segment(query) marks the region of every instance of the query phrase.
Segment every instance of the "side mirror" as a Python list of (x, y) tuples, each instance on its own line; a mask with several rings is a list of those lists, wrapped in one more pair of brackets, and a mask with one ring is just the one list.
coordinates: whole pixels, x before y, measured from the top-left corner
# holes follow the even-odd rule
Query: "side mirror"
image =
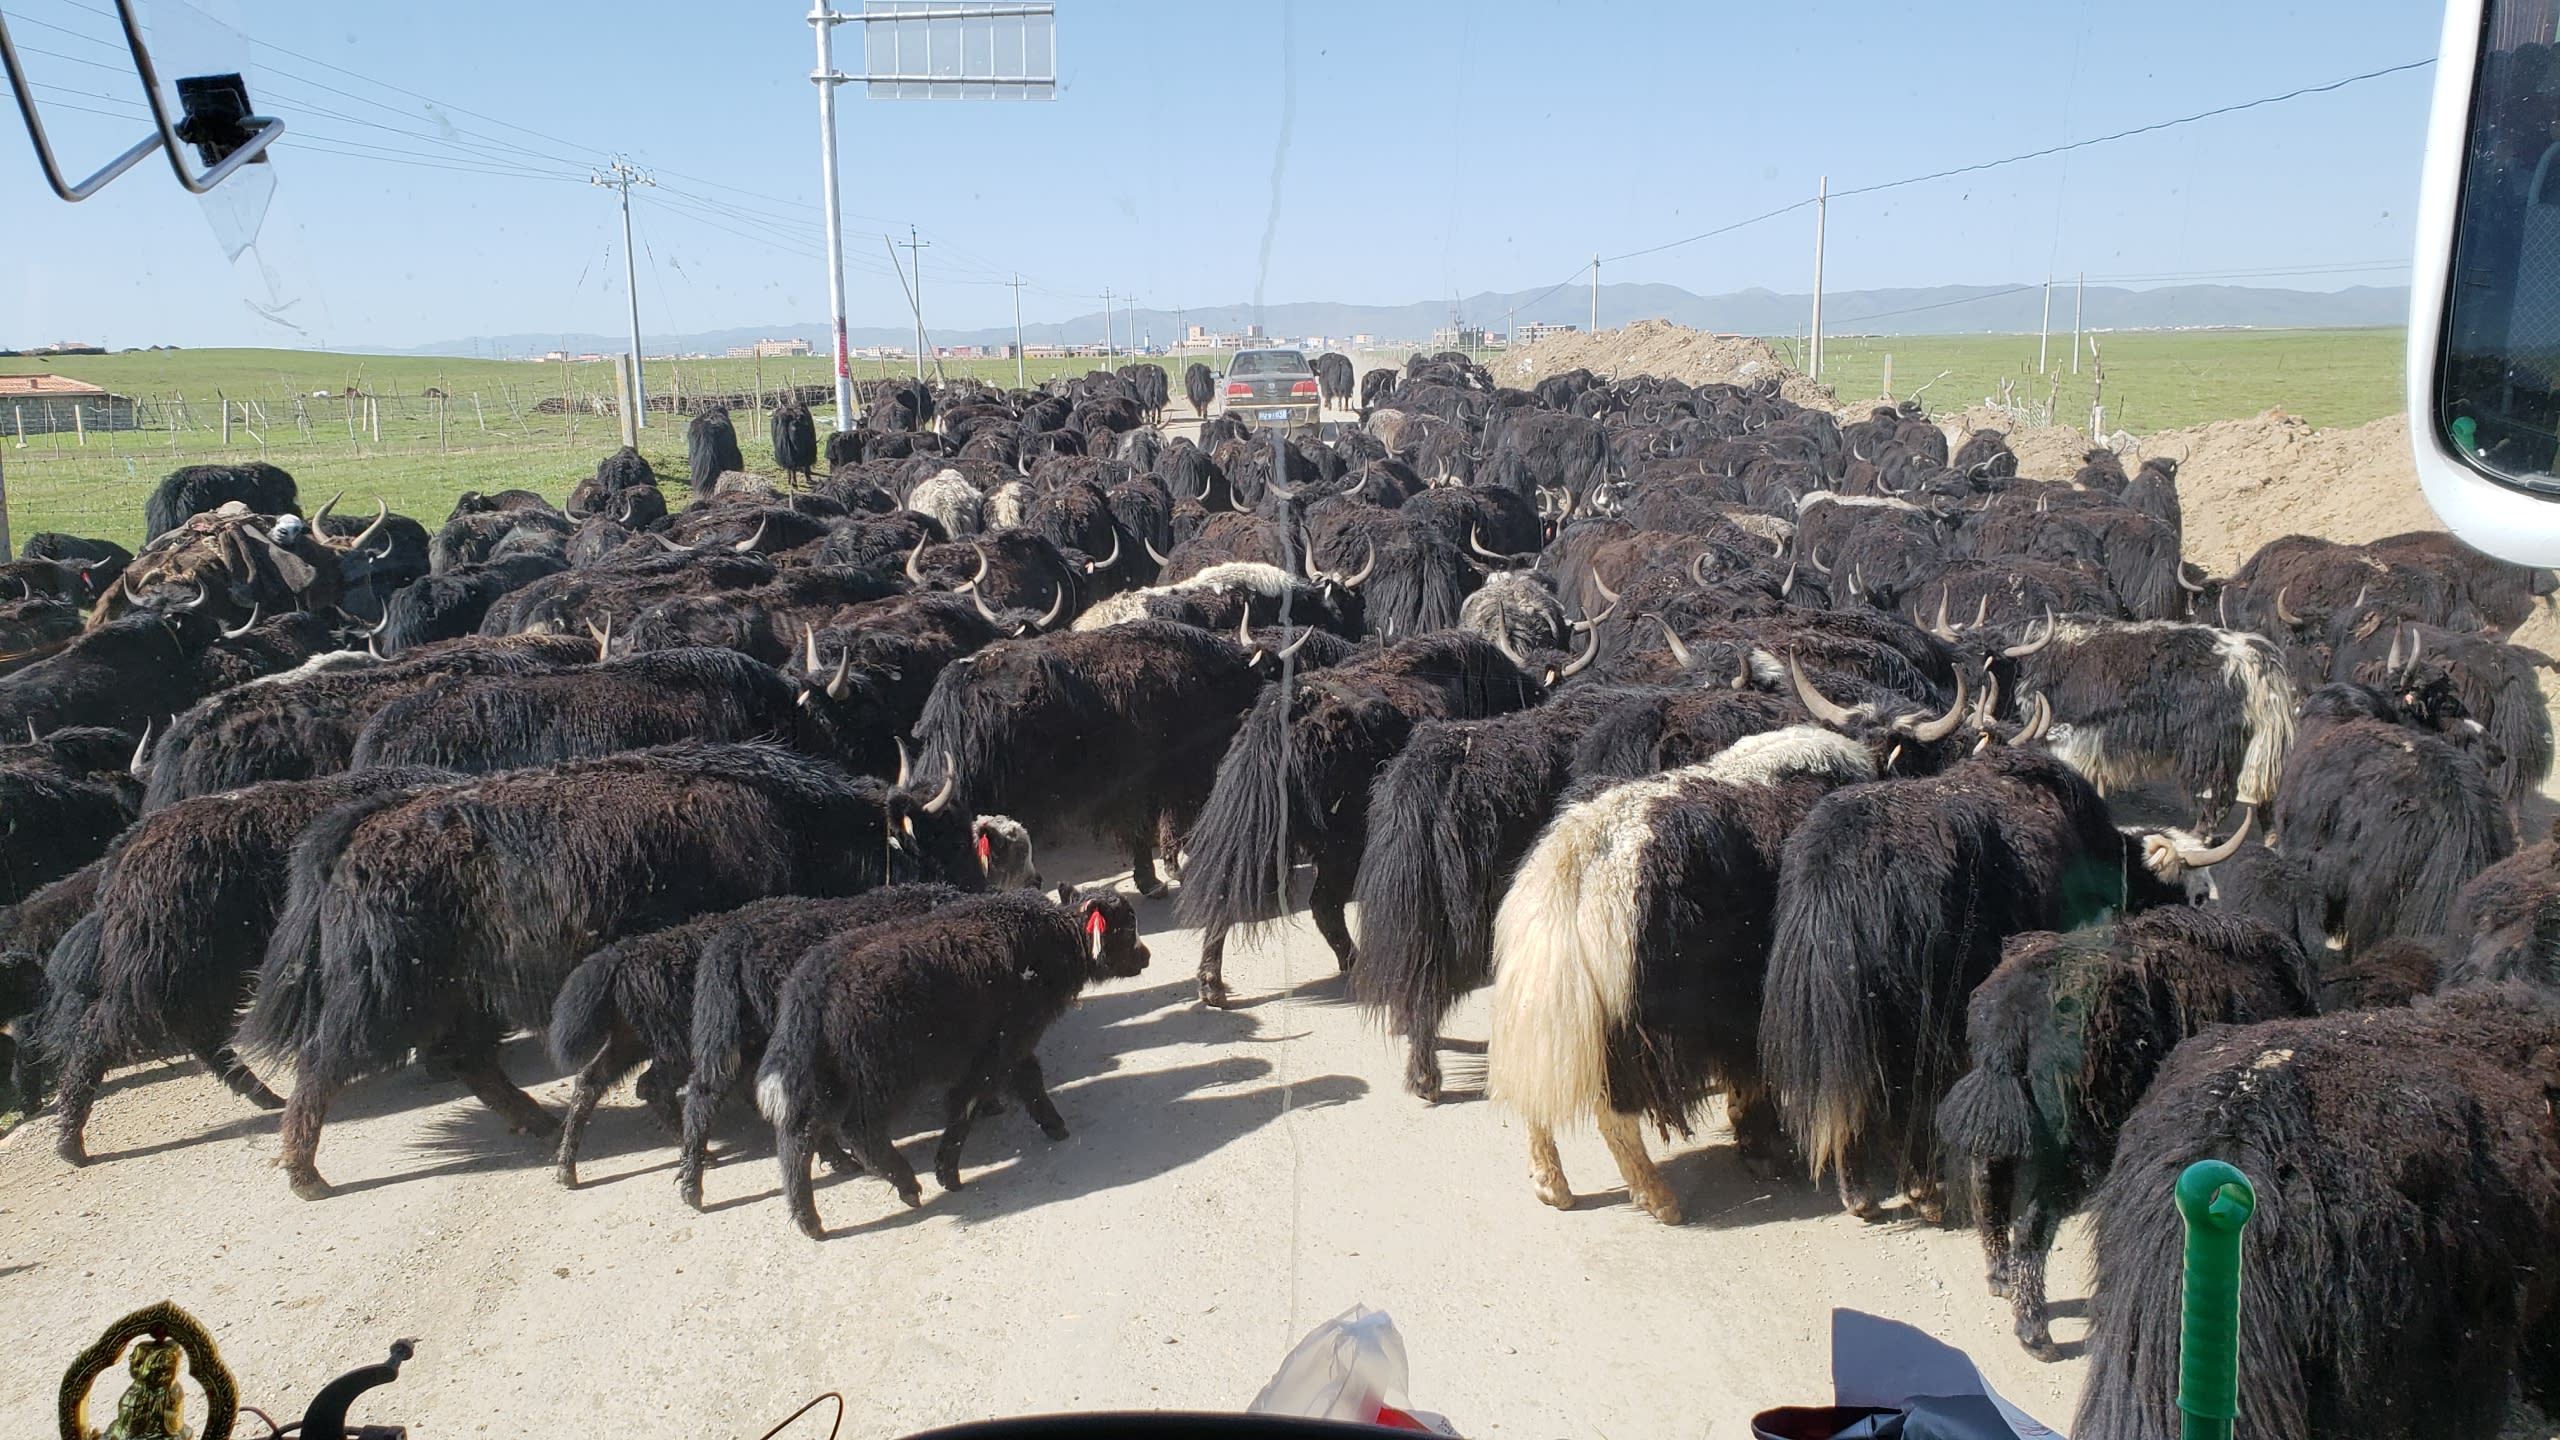
[(2548, 6), (2529, 0), (2448, 0), (2427, 137), (2407, 330), (2406, 405), (2420, 483), (2432, 509), (2461, 540), (2503, 559), (2538, 567), (2560, 564), (2560, 140), (2560, 98), (2545, 93), (2543, 79), (2555, 61), (2555, 23)]

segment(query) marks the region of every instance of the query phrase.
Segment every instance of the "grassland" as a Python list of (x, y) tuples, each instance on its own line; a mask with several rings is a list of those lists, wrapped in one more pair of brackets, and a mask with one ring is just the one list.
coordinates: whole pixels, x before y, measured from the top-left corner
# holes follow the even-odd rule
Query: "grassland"
[[(2121, 332), (2095, 336), (2104, 378), (2105, 428), (2139, 434), (2280, 409), (2323, 427), (2359, 424), (2403, 409), (2404, 331), (2380, 329)], [(2087, 425), (2099, 372), (2084, 345), (2079, 375), (2071, 374), (2071, 342), (2067, 331), (2051, 338), (2048, 362), (2053, 374), (2039, 376), (2037, 336), (1840, 336), (1825, 341), (1823, 379), (1843, 398), (1884, 394), (1886, 363), (1890, 356), (1892, 394), (1904, 398), (1926, 385), (1920, 399), (1932, 409), (1952, 409), (2005, 395), (2008, 403), (2049, 408), (2056, 423)], [(1780, 340), (1782, 354), (1794, 343)]]
[[(610, 366), (262, 350), (171, 350), (42, 360), (0, 357), (0, 374), (50, 370), (148, 403), (153, 429), (16, 438), (0, 401), (0, 456), (13, 535), (51, 528), (135, 543), (143, 500), (159, 477), (180, 464), (263, 457), (294, 472), (314, 500), (343, 487), (356, 507), (377, 496), (432, 525), (461, 491), (524, 486), (558, 498), (618, 441)], [(2357, 424), (2400, 409), (2401, 331), (2365, 330), (2114, 333), (2098, 337), (2107, 428), (2145, 432), (2280, 408), (2323, 426)], [(2059, 422), (2087, 424), (2096, 368), (2070, 375), (2068, 334), (2052, 341), (2053, 377), (2036, 374), (2036, 336), (1837, 336), (1826, 345), (1826, 378), (1842, 397), (1883, 394), (1889, 357), (1892, 392), (1946, 410), (2004, 394), (2014, 405), (2047, 406)], [(828, 379), (824, 357), (651, 363), (645, 377), (652, 396), (751, 393)], [(681, 429), (667, 413), (651, 412), (640, 448), (664, 476), (683, 474)], [(1013, 361), (944, 361), (944, 372), (1013, 384)], [(764, 417), (743, 411), (736, 417), (751, 464), (764, 463)], [(1084, 372), (1098, 360), (1028, 361), (1029, 379)], [(862, 378), (908, 373), (895, 362), (860, 362)], [(544, 399), (568, 399), (570, 413), (542, 413)], [(363, 405), (349, 394), (371, 397), (379, 438)], [(233, 416), (227, 443), (221, 419), (227, 405)]]

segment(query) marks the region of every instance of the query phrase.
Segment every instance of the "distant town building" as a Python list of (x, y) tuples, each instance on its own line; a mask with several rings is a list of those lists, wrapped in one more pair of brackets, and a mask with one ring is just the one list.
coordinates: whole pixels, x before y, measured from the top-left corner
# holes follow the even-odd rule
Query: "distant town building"
[(726, 352), (726, 358), (740, 359), (779, 358), (811, 355), (812, 346), (805, 339), (760, 339), (746, 346), (730, 347)]
[(1574, 333), (1577, 329), (1576, 325), (1539, 322), (1531, 322), (1517, 327), (1517, 335), (1514, 343), (1527, 345), (1560, 335)]
[(1440, 327), (1431, 334), (1430, 345), (1436, 350), (1465, 350), (1483, 348), (1486, 344), (1486, 333), (1482, 326), (1459, 324)]
[(1029, 344), (1024, 347), (1025, 358), (1053, 359), (1066, 358), (1070, 352), (1068, 347), (1054, 344)]

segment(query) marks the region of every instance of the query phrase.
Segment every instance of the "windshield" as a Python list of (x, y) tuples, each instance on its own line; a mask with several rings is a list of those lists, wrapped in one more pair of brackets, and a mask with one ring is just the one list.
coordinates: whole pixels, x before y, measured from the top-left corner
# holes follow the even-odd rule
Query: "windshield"
[[(2552, 1314), (2553, 575), (2499, 564), (2444, 531), (2414, 482), (2405, 409), (2412, 195), (2440, 14), (2381, 4), (2012, 7), (0, 0), (25, 125), (0, 130), (0, 1434), (56, 1429), (55, 1396), (85, 1349), (143, 1308), (173, 1302), (212, 1340), (243, 1401), (289, 1427), (329, 1382), (415, 1342), (351, 1420), (420, 1435), (854, 1433), (1119, 1409), (1375, 1416), (1384, 1406), (1455, 1434), (1642, 1436), (1750, 1433), (1775, 1406), (1903, 1402), (1983, 1384), (2057, 1432), (2164, 1435), (2176, 1402), (2185, 1226), (2173, 1188), (2217, 1160), (2257, 1187), (2239, 1267), (2239, 1434), (2541, 1425), (2531, 1361)], [(2466, 244), (2520, 274), (2560, 75), (2550, 4), (2491, 5), (2481, 217)], [(215, 1434), (209, 1352), (165, 1314), (91, 1354), (86, 1428)], [(2552, 390), (2476, 356), (2481, 442), (2547, 472), (2560, 429)], [(2216, 1170), (2189, 1197), (2207, 1229), (2237, 1224), (2244, 1193)]]

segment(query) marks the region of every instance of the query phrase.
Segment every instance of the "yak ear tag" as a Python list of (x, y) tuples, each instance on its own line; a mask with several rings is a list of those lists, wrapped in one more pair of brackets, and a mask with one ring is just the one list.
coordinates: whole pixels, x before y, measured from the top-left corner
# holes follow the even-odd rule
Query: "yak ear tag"
[(1084, 928), (1089, 958), (1098, 961), (1108, 926), (1107, 916), (1097, 906), (1088, 910)]

